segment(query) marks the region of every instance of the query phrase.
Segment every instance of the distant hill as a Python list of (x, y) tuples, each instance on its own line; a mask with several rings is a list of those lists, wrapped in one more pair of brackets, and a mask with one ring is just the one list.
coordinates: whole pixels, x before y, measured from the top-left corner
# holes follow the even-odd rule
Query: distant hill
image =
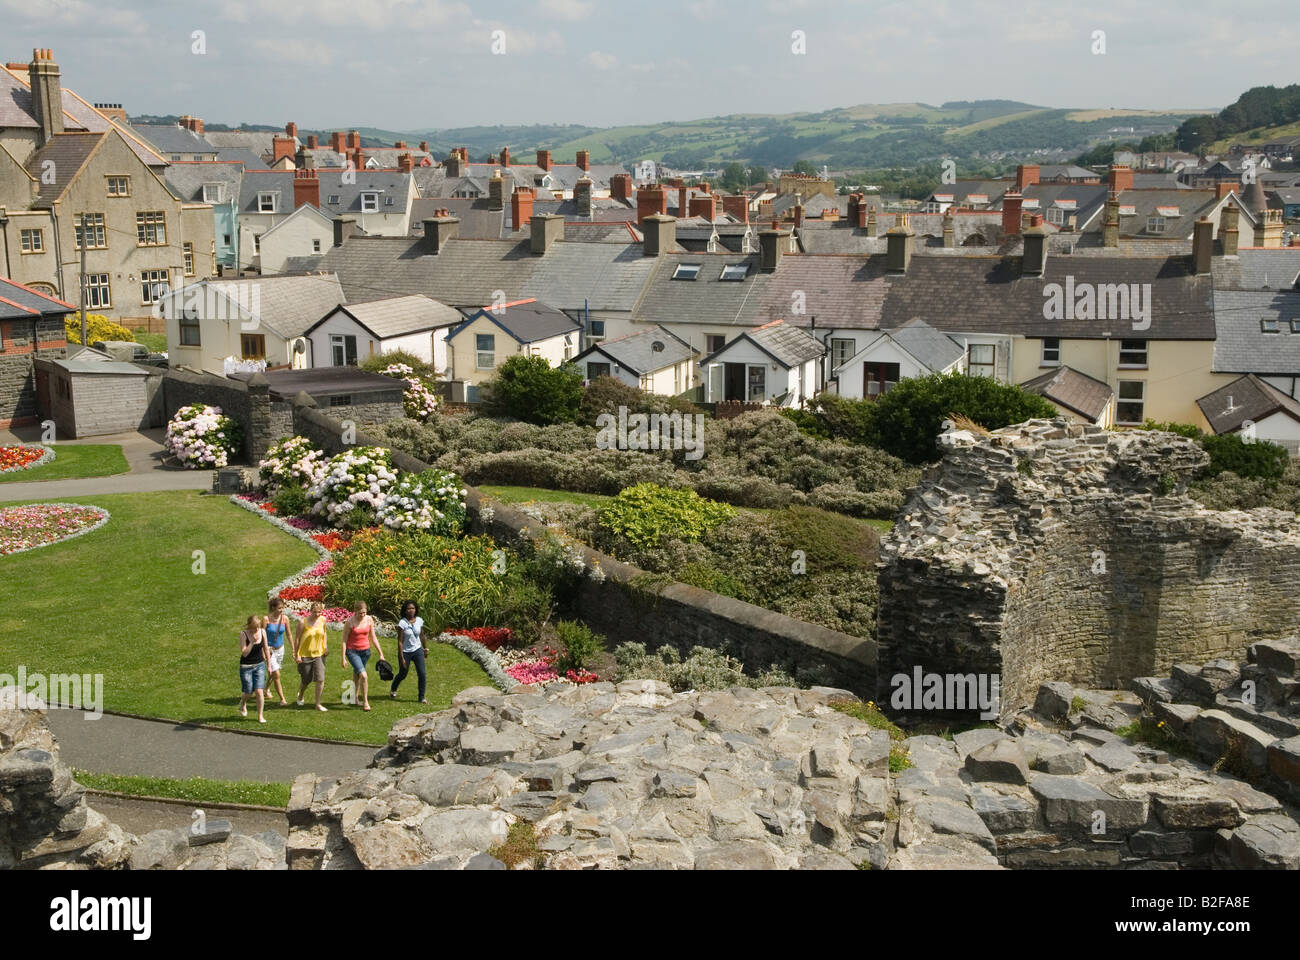
[(1175, 138), (1179, 149), (1203, 153), (1223, 153), (1233, 142), (1260, 143), (1296, 135), (1300, 117), (1300, 83), (1283, 87), (1266, 86), (1251, 88), (1218, 114), (1190, 118), (1180, 125)]

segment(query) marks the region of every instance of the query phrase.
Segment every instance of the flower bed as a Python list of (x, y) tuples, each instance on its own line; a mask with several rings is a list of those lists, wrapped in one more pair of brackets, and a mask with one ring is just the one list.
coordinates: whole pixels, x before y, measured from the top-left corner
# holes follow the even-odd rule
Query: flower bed
[(266, 458), (259, 463), (259, 475), (263, 484), (273, 491), (294, 484), (306, 489), (320, 482), (324, 473), (327, 459), (321, 451), (315, 448), (307, 438), (296, 436), (283, 440), (269, 449)]
[(29, 469), (44, 465), (54, 460), (56, 456), (55, 451), (51, 448), (43, 445), (31, 444), (19, 444), (15, 445), (0, 446), (0, 473), (6, 473)]
[(42, 503), (0, 508), (0, 555), (7, 555), (45, 547), (92, 532), (107, 523), (110, 517), (107, 511), (97, 507), (65, 503)]

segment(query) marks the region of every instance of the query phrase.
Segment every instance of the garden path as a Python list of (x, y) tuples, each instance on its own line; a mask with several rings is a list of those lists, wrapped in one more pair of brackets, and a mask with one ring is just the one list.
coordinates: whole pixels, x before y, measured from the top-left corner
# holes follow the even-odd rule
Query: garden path
[[(172, 722), (107, 715), (87, 720), (80, 711), (49, 710), (46, 720), (58, 741), (62, 761), (69, 766), (95, 772), (175, 778), (203, 777), (208, 779), (288, 782), (304, 772), (330, 777), (366, 767), (381, 747), (284, 739), (182, 725)], [(311, 708), (268, 707), (268, 726), (273, 726), (276, 712)], [(256, 727), (255, 711), (250, 709), (250, 722)]]
[[(130, 467), (129, 473), (103, 477), (8, 483), (0, 486), (0, 501), (44, 500), (118, 493), (128, 493), (173, 490), (206, 490), (212, 488), (212, 472), (208, 470), (190, 470), (162, 464), (162, 428), (142, 431), (58, 442), (63, 443), (119, 444)], [(0, 431), (0, 444), (39, 441), (40, 427), (33, 426)]]

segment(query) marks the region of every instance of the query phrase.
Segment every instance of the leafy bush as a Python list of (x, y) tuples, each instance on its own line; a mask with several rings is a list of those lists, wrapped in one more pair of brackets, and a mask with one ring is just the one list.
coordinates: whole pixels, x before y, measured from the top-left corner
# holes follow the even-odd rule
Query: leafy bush
[(1188, 494), (1210, 509), (1222, 510), (1267, 507), (1300, 513), (1300, 460), (1292, 459), (1287, 466), (1281, 481), (1244, 478), (1230, 471), (1226, 471), (1212, 478), (1198, 480), (1189, 485)]
[(268, 450), (266, 458), (259, 463), (259, 473), (262, 484), (272, 492), (285, 486), (296, 485), (305, 489), (319, 482), (324, 471), (326, 456), (305, 437), (295, 436), (280, 441)]
[(273, 503), (276, 515), (282, 517), (299, 517), (304, 516), (310, 511), (311, 501), (305, 489), (299, 483), (290, 483), (280, 487), (273, 498)]
[(467, 494), (459, 477), (447, 471), (433, 469), (417, 474), (403, 473), (395, 485), (389, 488), (375, 514), (376, 521), (383, 526), (396, 530), (417, 530), (445, 536), (455, 536), (462, 532), (466, 517), (465, 501)]
[(807, 410), (782, 410), (783, 415), (790, 419), (804, 432), (812, 436), (856, 444), (870, 444), (872, 415), (876, 407), (876, 401), (846, 398), (827, 393), (812, 400)]
[(411, 352), (398, 349), (365, 357), (359, 363), (360, 369), (373, 373), (384, 373), (385, 368), (395, 365), (404, 365), (409, 368), (414, 376), (421, 379), (433, 378), (437, 374), (430, 365)]
[(866, 441), (912, 464), (932, 462), (942, 456), (936, 440), (950, 414), (960, 414), (991, 430), (1037, 418), (1053, 418), (1059, 416), (1057, 409), (1046, 399), (1026, 392), (1016, 385), (1004, 384), (992, 378), (955, 373), (904, 379), (872, 403), (876, 407), (870, 415), (866, 430)]
[(313, 512), (324, 517), (332, 524), (350, 529), (366, 525), (374, 519), (375, 512), (383, 503), (386, 493), (398, 478), (387, 450), (380, 447), (357, 447), (343, 452), (328, 461), (319, 481), (311, 487), (309, 494), (313, 500)]
[(1285, 448), (1267, 441), (1248, 440), (1239, 433), (1215, 435), (1206, 433), (1195, 425), (1147, 420), (1140, 429), (1164, 431), (1198, 441), (1211, 460), (1199, 479), (1212, 479), (1228, 471), (1240, 478), (1276, 481), (1283, 476), (1291, 460)]
[(705, 499), (691, 490), (670, 489), (654, 484), (639, 484), (621, 491), (612, 501), (599, 508), (598, 517), (602, 526), (638, 546), (652, 546), (666, 538), (696, 541), (714, 527), (735, 515), (735, 509), (729, 505)]
[(759, 676), (746, 676), (741, 662), (717, 650), (695, 646), (684, 660), (676, 649), (670, 646), (661, 647), (653, 653), (647, 654), (645, 646), (639, 643), (624, 643), (616, 647), (615, 654), (619, 680), (652, 679), (668, 683), (674, 691), (726, 689), (733, 686), (757, 687), (770, 686), (798, 686), (793, 677), (775, 666)]
[(595, 633), (581, 621), (558, 621), (554, 627), (558, 641), (564, 646), (564, 652), (556, 660), (554, 666), (557, 673), (562, 676), (569, 671), (579, 671), (587, 667), (605, 648), (605, 637)]
[(583, 396), (582, 380), (577, 372), (566, 366), (555, 368), (543, 357), (516, 355), (507, 359), (497, 370), (492, 378), (482, 386), (485, 408), (490, 414), (506, 416), (536, 424), (551, 424), (576, 421)]
[(1174, 422), (1158, 422), (1147, 418), (1141, 426), (1141, 430), (1169, 432), (1189, 439), (1200, 440), (1205, 436), (1204, 431), (1194, 425)]
[(164, 446), (184, 467), (193, 469), (226, 467), (241, 445), (241, 430), (237, 421), (221, 413), (220, 408), (197, 404), (192, 404), (179, 409), (169, 422), (165, 433)]
[[(137, 339), (131, 330), (103, 315), (87, 313), (87, 336), (90, 343), (97, 341), (120, 341), (133, 342)], [(72, 313), (65, 316), (65, 331), (67, 342), (80, 344), (81, 325), (79, 313)]]
[(425, 422), (437, 412), (438, 398), (429, 387), (409, 364), (395, 362), (387, 365), (378, 371), (382, 375), (401, 380), (404, 384), (403, 399), (403, 409), (406, 417), (419, 422)]
[(675, 412), (694, 414), (700, 412), (696, 405), (685, 399), (651, 394), (629, 385), (611, 376), (600, 376), (590, 381), (585, 387), (579, 411), (579, 422), (593, 425), (599, 415), (604, 414), (617, 415), (621, 406), (634, 413), (668, 413)]
[[(400, 606), (406, 599), (414, 599), (431, 631), (464, 630), (483, 625), (513, 628), (525, 638), (534, 636), (538, 625), (550, 617), (551, 595), (527, 577), (528, 566), (507, 549), (497, 554), (498, 546), (488, 537), (457, 539), (419, 532), (398, 532), (384, 529), (359, 531), (347, 549), (337, 556), (326, 581), (326, 594), (331, 604), (350, 607), (364, 600), (374, 612), (394, 619), (400, 615)], [(499, 573), (498, 558), (504, 559), (504, 572)]]

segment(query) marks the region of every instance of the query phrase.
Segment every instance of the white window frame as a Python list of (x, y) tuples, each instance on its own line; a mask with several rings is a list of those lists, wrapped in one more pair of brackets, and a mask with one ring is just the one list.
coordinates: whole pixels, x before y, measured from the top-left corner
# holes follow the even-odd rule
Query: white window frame
[(220, 183), (205, 183), (203, 186), (203, 202), (211, 204), (219, 204), (223, 202), (224, 192), (224, 184)]
[(364, 192), (360, 194), (361, 206), (361, 212), (378, 212), (379, 208), (379, 192)]
[(87, 274), (85, 280), (86, 296), (88, 309), (111, 309), (112, 305), (111, 290), (111, 278), (109, 273), (100, 273), (96, 274)]
[[(1141, 425), (1145, 420), (1145, 404), (1146, 400), (1145, 391), (1146, 381), (1140, 380), (1118, 380), (1116, 395), (1116, 423), (1126, 425)], [(1136, 419), (1124, 419), (1120, 412), (1124, 405), (1139, 404), (1140, 416)], [(1138, 386), (1139, 397), (1124, 397), (1125, 387)]]
[[(1118, 369), (1146, 369), (1149, 365), (1149, 341), (1142, 339), (1122, 339), (1119, 344), (1119, 356)], [(1125, 344), (1140, 344), (1140, 346), (1125, 346)], [(1125, 359), (1126, 353), (1130, 359)]]
[(1049, 207), (1046, 216), (1047, 222), (1058, 226), (1064, 223), (1065, 217), (1065, 212), (1062, 208), (1056, 207)]
[[(106, 177), (107, 185), (107, 196), (112, 197), (130, 197), (130, 177), (123, 175), (111, 175)], [(120, 183), (121, 189), (116, 189)]]
[[(330, 353), (332, 365), (336, 367), (354, 365), (347, 362), (349, 342), (351, 342), (351, 352), (354, 362), (358, 355), (356, 339), (356, 335), (338, 334), (330, 334)], [(340, 355), (343, 361), (339, 363)]]
[(671, 280), (692, 281), (697, 279), (702, 269), (702, 263), (679, 263), (674, 270)]
[(166, 214), (162, 211), (140, 211), (136, 213), (137, 233), (137, 246), (163, 246), (167, 245), (166, 234)]
[[(475, 370), (490, 370), (495, 369), (495, 334), (475, 334)], [(491, 350), (484, 350), (482, 344), (485, 337), (490, 341)], [(487, 358), (487, 364), (484, 363), (484, 358)]]
[[(967, 353), (967, 374), (973, 376), (986, 376), (996, 379), (996, 369), (997, 353), (996, 344), (982, 343), (969, 343)], [(985, 349), (991, 352), (989, 361), (976, 360), (976, 353), (978, 349), (982, 354)], [(982, 372), (985, 368), (989, 369), (987, 373)]]
[[(86, 228), (89, 234), (90, 242), (86, 249), (107, 249), (105, 217), (102, 213), (84, 214), (87, 222)], [(80, 250), (82, 242), (82, 215), (78, 215), (73, 221), (74, 235), (74, 250)]]
[(140, 276), (142, 305), (151, 305), (157, 303), (169, 292), (171, 287), (169, 270), (165, 268), (160, 269), (142, 270)]
[[(589, 328), (587, 336), (588, 342), (603, 342), (606, 338), (606, 321), (598, 319), (593, 319), (589, 321)], [(599, 332), (597, 332), (597, 325), (599, 325)]]
[(852, 338), (836, 338), (832, 337), (830, 342), (831, 370), (835, 370), (852, 358), (856, 352), (856, 341)]
[(1059, 366), (1061, 362), (1061, 339), (1054, 337), (1052, 338), (1044, 338), (1042, 341), (1040, 366)]
[(273, 214), (278, 212), (278, 192), (269, 191), (267, 192), (259, 192), (257, 200), (258, 206), (258, 213), (267, 214)]
[(183, 245), (183, 270), (184, 276), (191, 277), (195, 275), (195, 267), (193, 246), (192, 242), (185, 242)]
[(1160, 216), (1148, 216), (1146, 224), (1146, 232), (1156, 234), (1165, 234), (1167, 226), (1167, 218)]

